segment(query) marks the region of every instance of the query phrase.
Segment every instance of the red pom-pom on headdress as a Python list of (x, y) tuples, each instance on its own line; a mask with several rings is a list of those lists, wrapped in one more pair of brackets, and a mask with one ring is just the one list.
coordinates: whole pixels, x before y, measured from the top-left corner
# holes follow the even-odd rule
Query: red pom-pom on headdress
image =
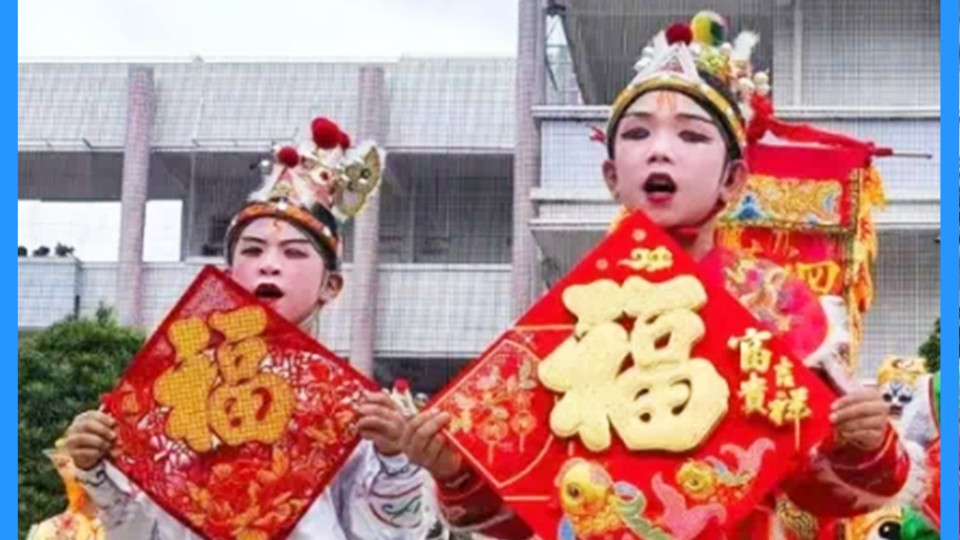
[(409, 383), (406, 379), (400, 378), (395, 381), (395, 390), (402, 393), (406, 392), (410, 389)]
[(311, 130), (314, 143), (320, 148), (328, 150), (339, 146), (341, 142), (341, 132), (337, 124), (325, 118), (315, 118), (311, 124)]
[(693, 33), (689, 25), (685, 23), (673, 23), (665, 30), (665, 36), (667, 41), (670, 45), (680, 42), (689, 45), (693, 39)]
[(295, 167), (300, 164), (301, 157), (297, 149), (290, 146), (284, 146), (277, 151), (276, 158), (279, 163), (287, 167)]
[(343, 150), (347, 150), (351, 147), (352, 141), (347, 133), (340, 131), (340, 140), (339, 145)]

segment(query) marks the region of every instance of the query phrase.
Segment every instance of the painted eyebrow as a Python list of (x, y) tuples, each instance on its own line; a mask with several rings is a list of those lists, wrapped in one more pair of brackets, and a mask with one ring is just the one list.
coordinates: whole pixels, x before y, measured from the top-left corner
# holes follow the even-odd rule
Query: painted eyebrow
[(678, 113), (677, 116), (685, 119), (703, 122), (710, 124), (711, 126), (714, 125), (714, 121), (710, 118), (704, 117), (696, 114), (682, 113)]
[(279, 242), (281, 246), (296, 245), (301, 245), (299, 244), (308, 245), (312, 243), (306, 239), (299, 238), (297, 239), (286, 239)]
[[(288, 239), (279, 241), (280, 245), (285, 246), (293, 244), (295, 245), (304, 244), (310, 244), (310, 241), (306, 239), (301, 239)], [(264, 239), (258, 237), (252, 236), (242, 236), (240, 240), (243, 241), (260, 245), (263, 245), (267, 243)]]
[[(681, 119), (698, 121), (714, 125), (714, 123), (712, 119), (697, 114), (685, 113), (677, 113), (676, 116)], [(652, 113), (639, 111), (640, 112), (632, 112), (624, 115), (628, 117), (633, 117), (641, 119), (650, 119), (653, 115)]]

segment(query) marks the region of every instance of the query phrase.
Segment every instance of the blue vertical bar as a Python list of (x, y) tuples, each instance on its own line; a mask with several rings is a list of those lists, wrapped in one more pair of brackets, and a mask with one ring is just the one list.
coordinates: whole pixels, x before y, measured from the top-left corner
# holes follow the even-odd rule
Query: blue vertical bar
[[(941, 370), (942, 370), (941, 538), (958, 539), (958, 186), (960, 186), (958, 118), (960, 118), (960, 101), (958, 101), (958, 0), (941, 1)], [(954, 154), (952, 149), (958, 148), (958, 154)]]
[(7, 52), (3, 53), (3, 63), (7, 65), (0, 88), (3, 93), (2, 108), (4, 121), (0, 121), (0, 148), (5, 149), (0, 155), (7, 156), (1, 160), (8, 164), (0, 168), (5, 171), (5, 181), (0, 183), (0, 188), (7, 198), (6, 205), (10, 212), (0, 214), (0, 219), (8, 224), (3, 235), (8, 237), (6, 244), (11, 247), (8, 261), (14, 264), (3, 269), (3, 282), (11, 296), (5, 301), (0, 302), (0, 318), (0, 340), (10, 339), (4, 347), (8, 352), (2, 356), (6, 359), (0, 363), (0, 378), (8, 388), (0, 392), (0, 421), (9, 427), (3, 428), (4, 438), (8, 441), (0, 445), (2, 460), (7, 462), (0, 477), (0, 485), (6, 486), (5, 492), (1, 492), (0, 505), (11, 519), (3, 529), (9, 532), (2, 534), (8, 538), (17, 538), (17, 506), (16, 467), (18, 451), (16, 434), (17, 418), (17, 393), (14, 387), (18, 368), (15, 360), (17, 337), (17, 275), (13, 250), (17, 234), (17, 187), (14, 180), (17, 176), (17, 84), (17, 2), (8, 2), (2, 9), (8, 14), (0, 17), (0, 25), (8, 27), (0, 35)]

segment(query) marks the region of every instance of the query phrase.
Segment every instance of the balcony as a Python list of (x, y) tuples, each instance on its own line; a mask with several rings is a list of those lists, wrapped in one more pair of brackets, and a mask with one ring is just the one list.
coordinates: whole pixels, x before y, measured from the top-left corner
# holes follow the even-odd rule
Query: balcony
[[(939, 111), (928, 108), (814, 109), (783, 109), (779, 115), (788, 120), (812, 123), (825, 129), (872, 141), (900, 152), (932, 154), (932, 159), (893, 157), (876, 160), (885, 185), (890, 205), (876, 216), (879, 229), (935, 229), (939, 227)], [(542, 159), (540, 186), (531, 194), (538, 207), (538, 216), (532, 225), (544, 249), (550, 250), (550, 237), (559, 232), (570, 233), (570, 239), (587, 232), (595, 238), (615, 214), (615, 208), (603, 183), (600, 168), (605, 156), (604, 145), (589, 142), (592, 127), (604, 128), (608, 113), (606, 106), (550, 106), (537, 108), (535, 113), (540, 122)]]
[[(376, 351), (378, 357), (431, 358), (468, 358), (476, 355), (510, 324), (510, 266), (499, 264), (481, 265), (385, 264), (380, 266)], [(18, 327), (22, 330), (43, 328), (73, 314), (90, 315), (102, 304), (113, 306), (116, 301), (117, 264), (113, 263), (84, 263), (71, 259), (31, 259), (18, 260)], [(196, 259), (178, 263), (145, 263), (143, 278), (143, 319), (148, 330), (155, 328), (205, 264), (218, 264), (218, 260)], [(343, 294), (321, 317), (316, 333), (326, 345), (339, 354), (347, 355), (350, 341), (350, 316), (353, 306), (349, 264), (345, 269), (347, 285)]]

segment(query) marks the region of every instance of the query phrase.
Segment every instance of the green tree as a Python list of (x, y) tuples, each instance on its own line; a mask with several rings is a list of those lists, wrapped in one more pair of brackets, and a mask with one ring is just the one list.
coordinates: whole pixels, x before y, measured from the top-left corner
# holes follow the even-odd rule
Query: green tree
[(919, 347), (919, 353), (926, 361), (929, 372), (934, 373), (940, 369), (940, 318), (935, 321), (934, 329), (928, 337), (927, 341)]
[(94, 318), (71, 318), (21, 340), (18, 347), (18, 499), (19, 537), (24, 538), (32, 524), (57, 514), (66, 508), (66, 496), (58, 474), (43, 451), (52, 447), (78, 413), (97, 407), (101, 395), (115, 385), (122, 371), (143, 343), (143, 336), (138, 332), (119, 326), (108, 309), (101, 307)]

